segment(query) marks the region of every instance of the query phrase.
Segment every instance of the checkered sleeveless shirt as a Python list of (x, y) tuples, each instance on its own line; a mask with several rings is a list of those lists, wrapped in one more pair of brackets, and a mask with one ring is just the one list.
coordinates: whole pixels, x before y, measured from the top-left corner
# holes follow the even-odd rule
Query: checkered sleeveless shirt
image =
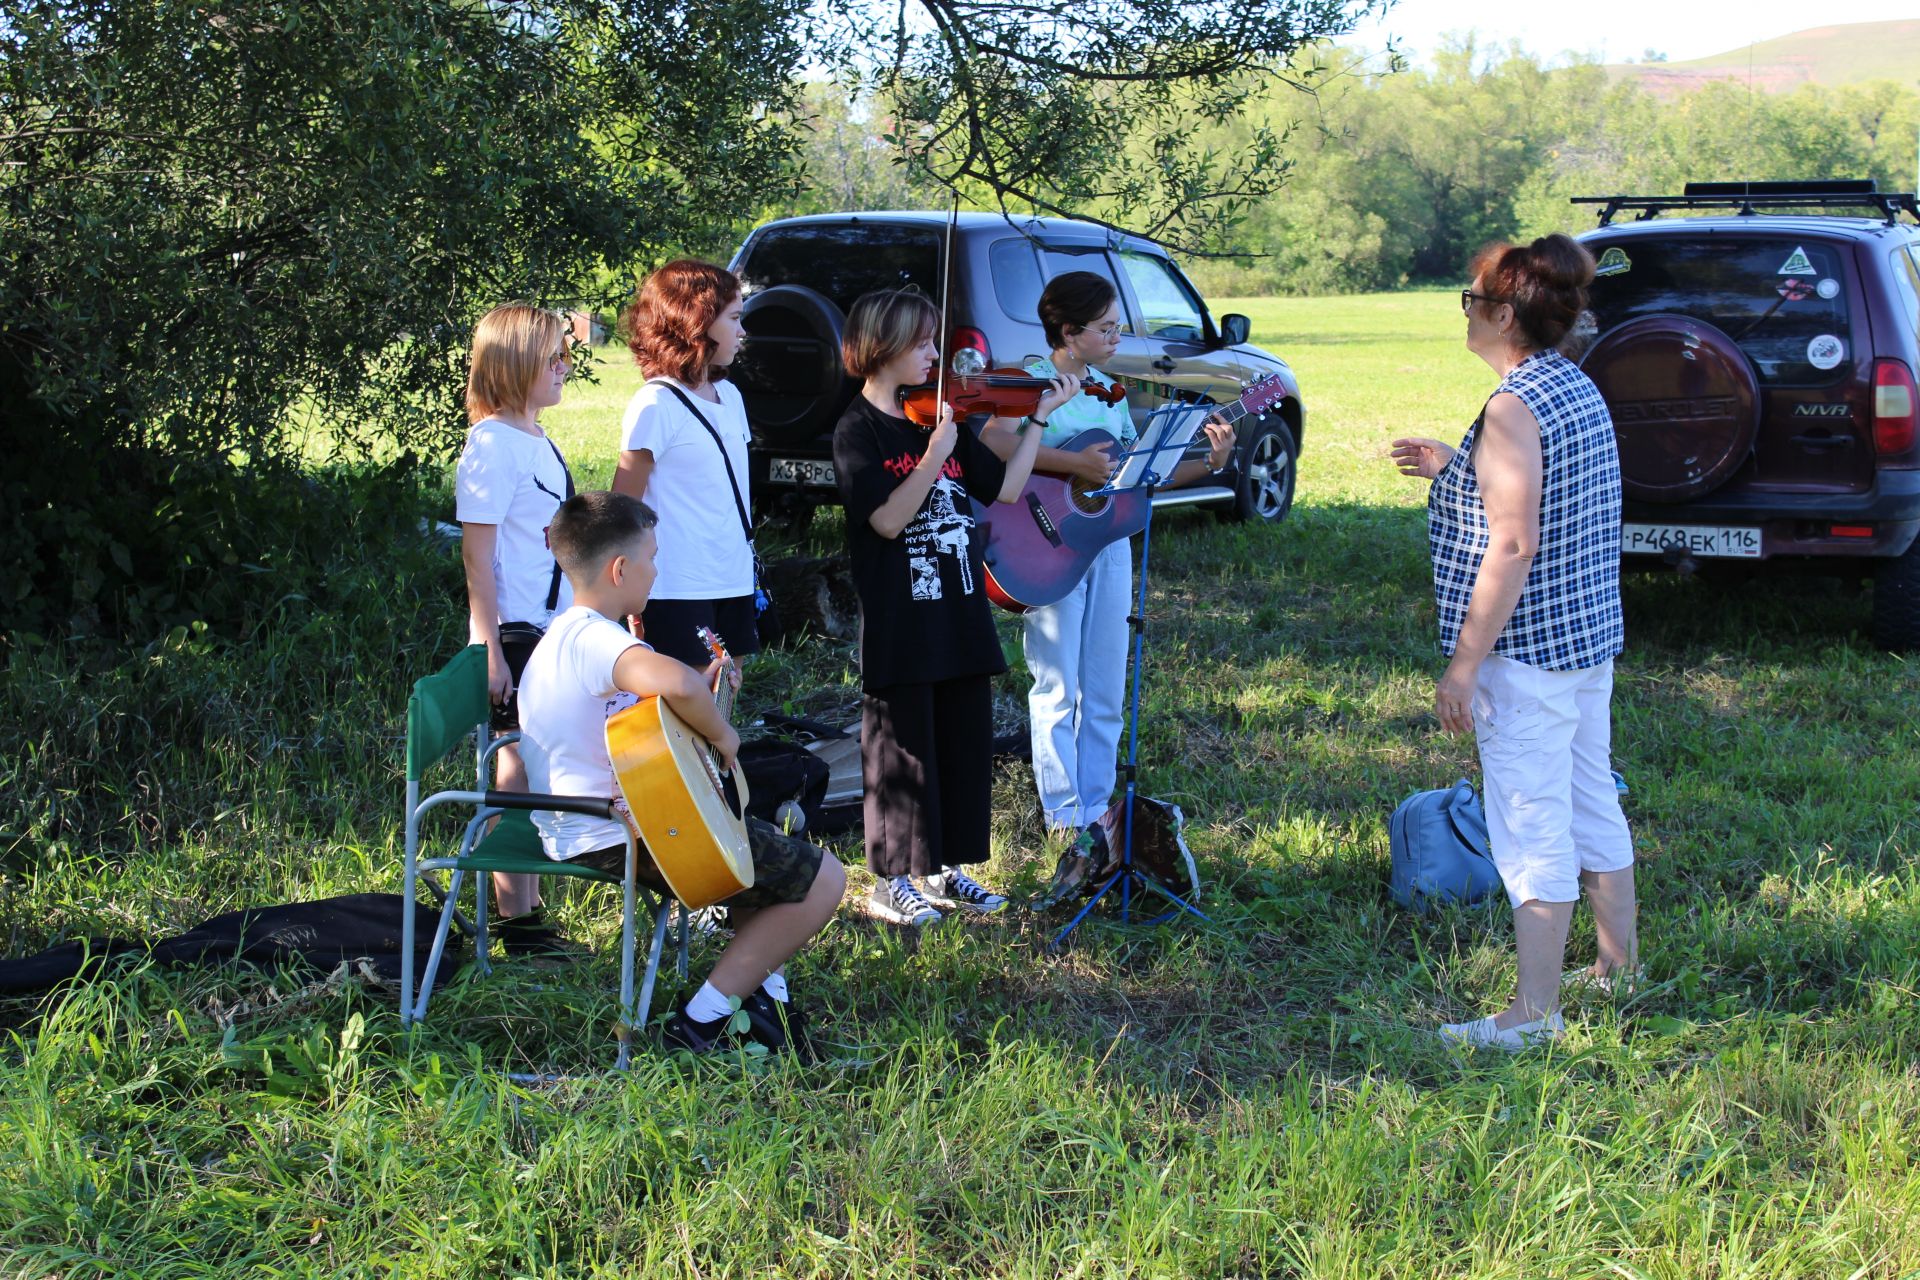
[[(1594, 383), (1559, 352), (1544, 350), (1527, 357), (1503, 379), (1494, 394), (1511, 393), (1524, 403), (1539, 423), (1543, 455), (1539, 547), (1515, 611), (1493, 648), (1496, 654), (1546, 671), (1590, 669), (1615, 656), (1623, 648), (1624, 628), (1619, 595), (1621, 484), (1617, 450), (1609, 411)], [(1442, 652), (1454, 654), (1480, 565), (1489, 542), (1489, 530), (1471, 456), (1485, 409), (1431, 487), (1428, 506), (1430, 547)]]

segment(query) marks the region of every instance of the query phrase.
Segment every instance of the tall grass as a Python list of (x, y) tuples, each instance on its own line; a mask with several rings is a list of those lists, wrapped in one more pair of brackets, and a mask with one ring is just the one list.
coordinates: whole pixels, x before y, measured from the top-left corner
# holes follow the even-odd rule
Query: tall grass
[[(567, 929), (596, 945), (593, 961), (558, 971), (510, 963), (449, 985), (416, 1038), (401, 1037), (390, 992), (360, 975), (124, 966), (94, 985), (0, 1007), (11, 1031), (0, 1065), (0, 1271), (17, 1275), (1374, 1276), (1895, 1277), (1920, 1272), (1920, 1078), (1916, 1078), (1920, 685), (1912, 662), (1871, 650), (1861, 594), (1816, 580), (1630, 578), (1615, 737), (1639, 848), (1647, 990), (1626, 1001), (1576, 1000), (1565, 1044), (1515, 1059), (1451, 1056), (1424, 1034), (1438, 1021), (1499, 1008), (1513, 980), (1504, 906), (1408, 917), (1385, 900), (1386, 814), (1406, 792), (1474, 773), (1471, 743), (1440, 737), (1428, 709), (1435, 658), (1420, 486), (1391, 472), (1385, 441), (1408, 431), (1456, 438), (1492, 381), (1462, 350), (1450, 294), (1247, 303), (1259, 340), (1293, 359), (1309, 402), (1297, 509), (1280, 527), (1226, 526), (1193, 511), (1156, 521), (1142, 777), (1187, 810), (1214, 926), (1083, 930), (1060, 956), (1042, 952), (1051, 923), (1021, 914), (907, 936), (848, 905), (792, 976), (834, 1052), (823, 1066), (641, 1057), (626, 1077), (602, 1077), (612, 1013), (614, 908), (605, 890), (552, 886)], [(68, 936), (164, 932), (236, 905), (396, 886), (404, 692), (463, 639), (457, 559), (401, 515), (310, 553), (245, 631), (158, 636), (145, 651), (13, 650), (0, 689), (1, 935), (14, 955)], [(758, 662), (745, 702), (847, 715), (858, 691), (849, 647), (817, 642)], [(586, 484), (607, 478), (631, 372), (615, 361), (549, 418)], [(1024, 765), (998, 775), (992, 880), (1031, 892), (1051, 871)], [(514, 1086), (505, 1071), (566, 1072), (552, 1088)], [(1017, 670), (998, 690), (1010, 716), (1023, 693)]]

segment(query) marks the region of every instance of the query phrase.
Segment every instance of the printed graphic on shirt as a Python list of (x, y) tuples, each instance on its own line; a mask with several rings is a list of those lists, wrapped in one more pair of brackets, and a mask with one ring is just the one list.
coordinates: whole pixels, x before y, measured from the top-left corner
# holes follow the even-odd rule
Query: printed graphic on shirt
[(940, 568), (940, 556), (949, 555), (955, 559), (963, 595), (972, 595), (975, 589), (968, 552), (971, 532), (974, 526), (970, 502), (951, 472), (959, 470), (950, 461), (931, 489), (926, 504), (900, 535), (908, 554), (911, 598), (917, 601), (940, 600), (943, 596), (943, 580)]

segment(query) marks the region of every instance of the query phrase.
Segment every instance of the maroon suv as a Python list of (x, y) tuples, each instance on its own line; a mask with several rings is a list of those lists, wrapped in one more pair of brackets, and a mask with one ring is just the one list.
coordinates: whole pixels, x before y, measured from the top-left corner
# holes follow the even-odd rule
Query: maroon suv
[[(1591, 300), (1598, 330), (1583, 363), (1612, 408), (1626, 499), (1622, 544), (1629, 563), (1663, 561), (1687, 571), (1708, 560), (1746, 560), (1873, 573), (1873, 640), (1890, 649), (1920, 649), (1920, 390), (1920, 213), (1913, 195), (1879, 193), (1870, 182), (1690, 184), (1678, 197), (1589, 197), (1577, 202), (1603, 204), (1599, 228), (1580, 237), (1599, 263)], [(1622, 226), (1612, 220), (1627, 209), (1639, 216)], [(1869, 217), (1825, 212), (1848, 207)]]

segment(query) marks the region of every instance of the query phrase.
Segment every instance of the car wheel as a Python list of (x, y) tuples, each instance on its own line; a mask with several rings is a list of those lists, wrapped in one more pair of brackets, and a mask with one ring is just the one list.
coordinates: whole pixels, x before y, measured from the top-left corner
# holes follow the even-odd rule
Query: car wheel
[(1295, 442), (1289, 426), (1280, 418), (1261, 418), (1249, 434), (1241, 449), (1232, 506), (1219, 509), (1220, 518), (1236, 522), (1251, 520), (1274, 523), (1283, 519), (1291, 508), (1295, 489)]
[(1873, 588), (1872, 637), (1877, 646), (1896, 652), (1920, 651), (1920, 538), (1916, 540), (1903, 554), (1883, 563), (1876, 574)]

